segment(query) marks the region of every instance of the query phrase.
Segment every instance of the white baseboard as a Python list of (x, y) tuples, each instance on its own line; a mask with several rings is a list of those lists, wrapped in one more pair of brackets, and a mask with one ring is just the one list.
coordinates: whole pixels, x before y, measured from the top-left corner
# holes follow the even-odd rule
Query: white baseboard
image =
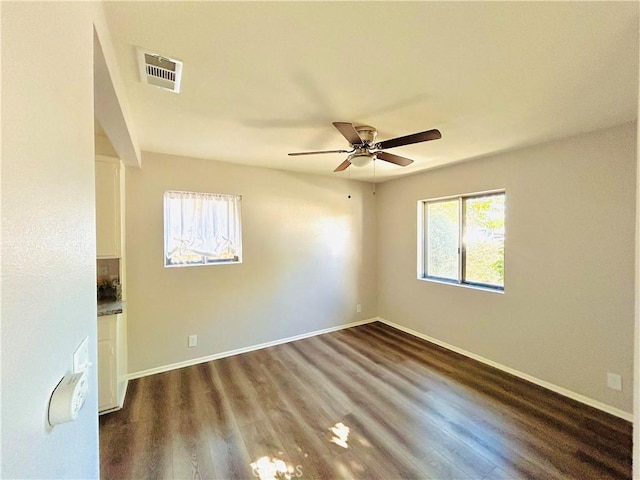
[(127, 379), (131, 380), (151, 375), (198, 364), (227, 357), (249, 352), (315, 336), (378, 321), (377, 317), (367, 319), (346, 324), (319, 330), (255, 345), (250, 346), (201, 357), (171, 364), (135, 372), (127, 374)]
[[(559, 394), (633, 423), (633, 414), (608, 405), (572, 391), (532, 376), (442, 341), (430, 336), (392, 322), (380, 317), (375, 317), (355, 322), (306, 333), (290, 337), (232, 350), (175, 363), (127, 374), (127, 379), (131, 380), (151, 375), (198, 364), (231, 356), (249, 352), (298, 340), (378, 321), (409, 334), (470, 358), (535, 384)], [(116, 409), (122, 408), (121, 404)]]
[(488, 359), (424, 334), (379, 317), (376, 319), (385, 324), (409, 334), (470, 358), (540, 386), (559, 394), (600, 410), (633, 423), (633, 414), (608, 405), (572, 391), (537, 378), (509, 367)]

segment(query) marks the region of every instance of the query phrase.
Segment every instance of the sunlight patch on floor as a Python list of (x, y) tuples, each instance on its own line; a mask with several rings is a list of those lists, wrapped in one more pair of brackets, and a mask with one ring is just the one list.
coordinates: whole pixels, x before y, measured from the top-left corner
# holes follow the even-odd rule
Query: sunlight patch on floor
[(339, 422), (329, 429), (333, 433), (333, 437), (330, 441), (344, 448), (349, 448), (347, 443), (350, 430), (348, 427), (341, 422)]
[(263, 456), (250, 464), (253, 473), (255, 477), (261, 480), (288, 480), (295, 476), (300, 476), (294, 473), (294, 467), (285, 463), (284, 461), (275, 457), (271, 458), (267, 456)]

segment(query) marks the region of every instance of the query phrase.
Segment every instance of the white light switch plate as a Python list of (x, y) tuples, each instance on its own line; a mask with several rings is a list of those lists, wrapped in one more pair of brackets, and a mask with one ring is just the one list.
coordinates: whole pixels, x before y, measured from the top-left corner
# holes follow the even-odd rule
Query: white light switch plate
[(89, 359), (88, 346), (88, 337), (85, 337), (74, 353), (73, 358), (73, 372), (76, 373), (82, 372), (88, 369), (90, 365)]

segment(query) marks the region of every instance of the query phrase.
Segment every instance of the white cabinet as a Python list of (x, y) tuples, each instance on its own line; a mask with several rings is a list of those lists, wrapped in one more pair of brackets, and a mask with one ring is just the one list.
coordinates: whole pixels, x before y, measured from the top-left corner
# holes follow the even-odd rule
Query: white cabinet
[(116, 333), (117, 315), (101, 316), (98, 319), (98, 388), (99, 397), (98, 404), (99, 411), (108, 410), (117, 407), (117, 370), (116, 347)]
[(95, 165), (96, 219), (96, 249), (98, 258), (117, 258), (121, 256), (120, 209), (120, 161), (116, 158), (97, 155)]
[(124, 333), (123, 317), (120, 313), (116, 315), (107, 315), (98, 317), (98, 408), (101, 413), (121, 408), (124, 401), (124, 395), (126, 388), (126, 379), (123, 375), (123, 366), (122, 338)]
[[(121, 212), (125, 204), (124, 194), (125, 190), (124, 186), (125, 176), (119, 158), (96, 155), (95, 169), (96, 217), (96, 250), (98, 259), (118, 258), (119, 271), (110, 271), (110, 275), (118, 274), (121, 287), (123, 302), (126, 297), (125, 275), (126, 267), (123, 244), (123, 236), (125, 229)], [(98, 316), (98, 391), (99, 395), (98, 404), (99, 412), (103, 413), (122, 408), (127, 386), (127, 366), (126, 311), (119, 314)]]

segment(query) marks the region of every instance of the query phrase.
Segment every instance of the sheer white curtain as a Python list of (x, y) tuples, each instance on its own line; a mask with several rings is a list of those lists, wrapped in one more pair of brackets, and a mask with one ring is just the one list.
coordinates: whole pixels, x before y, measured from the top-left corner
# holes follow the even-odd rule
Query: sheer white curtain
[(164, 199), (165, 266), (190, 265), (224, 262), (240, 262), (242, 249), (241, 236), (241, 196), (218, 194), (170, 191), (165, 191)]

